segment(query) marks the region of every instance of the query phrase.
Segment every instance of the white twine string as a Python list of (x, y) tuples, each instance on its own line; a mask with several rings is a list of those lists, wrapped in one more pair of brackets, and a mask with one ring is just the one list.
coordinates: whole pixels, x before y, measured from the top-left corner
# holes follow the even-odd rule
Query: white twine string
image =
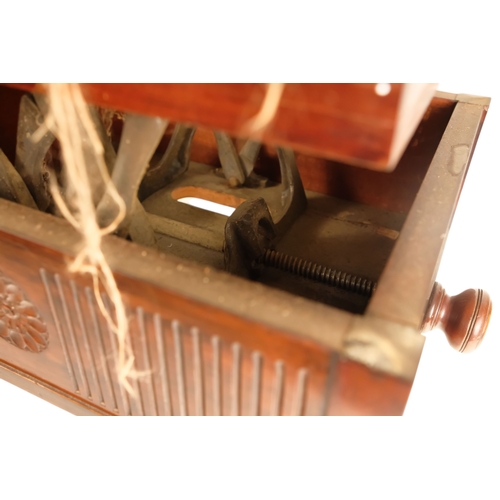
[[(46, 89), (49, 102), (49, 114), (44, 124), (33, 137), (34, 141), (43, 136), (49, 128), (60, 142), (63, 159), (66, 185), (65, 194), (66, 202), (61, 195), (55, 180), (51, 176), (51, 189), (54, 200), (62, 214), (82, 236), (82, 247), (75, 259), (69, 266), (70, 272), (91, 274), (93, 281), (94, 294), (101, 312), (118, 339), (117, 375), (119, 381), (132, 396), (135, 392), (126, 378), (137, 376), (133, 369), (134, 359), (128, 337), (128, 321), (124, 305), (114, 277), (101, 248), (102, 237), (113, 232), (125, 217), (126, 207), (109, 176), (104, 159), (104, 148), (98, 136), (87, 106), (78, 84), (49, 84)], [(106, 228), (100, 228), (97, 222), (86, 158), (94, 161), (107, 189), (117, 206), (118, 215)], [(114, 306), (116, 322), (110, 315), (101, 298), (100, 284), (104, 289)]]
[[(118, 339), (118, 351), (117, 370), (118, 380), (130, 394), (134, 395), (134, 391), (127, 378), (139, 376), (133, 368), (134, 356), (130, 346), (128, 335), (128, 322), (123, 302), (114, 277), (101, 248), (102, 236), (112, 233), (124, 218), (126, 213), (126, 207), (109, 176), (104, 159), (104, 149), (93, 124), (89, 111), (78, 84), (47, 84), (47, 93), (49, 104), (49, 114), (41, 127), (33, 136), (33, 140), (38, 140), (50, 129), (60, 142), (64, 162), (65, 182), (65, 196), (71, 206), (62, 197), (55, 180), (51, 177), (51, 189), (54, 200), (62, 214), (82, 236), (82, 247), (75, 259), (69, 266), (70, 272), (91, 274), (93, 281), (94, 294), (101, 312)], [(118, 211), (116, 218), (105, 228), (100, 228), (97, 222), (95, 209), (85, 156), (89, 150), (107, 189), (116, 203)], [(261, 109), (244, 127), (248, 134), (261, 135), (274, 118), (279, 107), (285, 84), (273, 83), (268, 85)], [(100, 285), (104, 288), (115, 308), (116, 322), (112, 319), (101, 298)]]
[(250, 135), (254, 135), (257, 134), (262, 135), (265, 129), (271, 122), (274, 118), (279, 107), (285, 86), (283, 83), (271, 83), (267, 85), (266, 93), (259, 112), (244, 125), (244, 132)]

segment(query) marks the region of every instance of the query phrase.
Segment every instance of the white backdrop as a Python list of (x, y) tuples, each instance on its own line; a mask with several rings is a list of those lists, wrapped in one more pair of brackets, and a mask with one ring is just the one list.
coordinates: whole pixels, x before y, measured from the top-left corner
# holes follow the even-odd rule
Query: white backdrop
[[(427, 334), (427, 339), (405, 415), (412, 416), (431, 416), (435, 415), (476, 419), (496, 412), (498, 397), (497, 385), (500, 378), (500, 364), (496, 361), (500, 348), (499, 321), (496, 309), (500, 307), (500, 289), (497, 259), (499, 247), (497, 234), (500, 190), (497, 180), (500, 169), (496, 147), (500, 138), (500, 90), (496, 84), (463, 84), (450, 82), (440, 84), (439, 89), (447, 92), (472, 94), (491, 97), (492, 103), (479, 139), (447, 242), (437, 279), (451, 295), (457, 294), (467, 288), (482, 288), (490, 293), (494, 307), (488, 333), (478, 351), (470, 354), (458, 354), (448, 345), (444, 335), (439, 330)], [(0, 404), (3, 414), (25, 416), (31, 414), (43, 419), (70, 416), (67, 412), (0, 380)]]

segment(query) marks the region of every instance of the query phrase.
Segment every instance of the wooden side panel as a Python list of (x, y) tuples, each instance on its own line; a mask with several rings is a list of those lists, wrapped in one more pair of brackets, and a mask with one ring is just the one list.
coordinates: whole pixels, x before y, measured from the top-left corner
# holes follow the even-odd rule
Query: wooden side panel
[[(130, 335), (136, 370), (142, 375), (131, 383), (135, 394), (129, 395), (118, 382), (116, 371), (117, 341), (100, 311), (88, 279), (68, 274), (65, 256), (6, 233), (0, 233), (0, 272), (17, 286), (37, 309), (47, 328), (50, 344), (40, 352), (28, 352), (0, 337), (0, 362), (10, 367), (9, 376), (16, 383), (12, 370), (20, 375), (20, 385), (25, 388), (28, 379), (51, 389), (45, 390), (53, 403), (61, 400), (61, 395), (67, 394), (68, 402), (59, 403), (78, 413), (105, 413), (117, 415), (285, 415), (401, 414), (411, 385), (371, 372), (368, 368), (349, 361), (338, 361), (338, 355), (320, 344), (288, 334), (168, 292), (155, 286), (119, 275), (118, 283), (124, 297), (130, 321)], [(0, 293), (3, 316), (20, 305), (7, 301), (5, 293)], [(109, 300), (103, 295), (104, 305), (110, 310)]]
[[(349, 165), (319, 157), (308, 156), (301, 153), (296, 154), (297, 164), (304, 187), (309, 190), (364, 204), (402, 213), (409, 212), (454, 110), (456, 103), (452, 100), (435, 97), (431, 103), (394, 171), (390, 172), (378, 172), (360, 168), (355, 168)], [(266, 147), (257, 165), (258, 172), (275, 180), (279, 180), (279, 165), (275, 158), (275, 152)], [(193, 159), (210, 162), (211, 158), (209, 154), (201, 155), (202, 147), (207, 151), (212, 147), (208, 134), (200, 132), (195, 138), (193, 149)]]
[[(130, 396), (118, 382), (116, 373), (117, 339), (108, 326), (99, 308), (89, 281), (79, 276), (69, 275), (64, 256), (4, 233), (0, 237), (0, 272), (11, 282), (15, 282), (36, 307), (47, 327), (49, 342), (47, 349), (37, 353), (26, 351), (0, 338), (0, 359), (18, 369), (115, 414), (124, 415), (268, 415), (319, 414), (323, 411), (330, 351), (319, 344), (287, 334), (204, 305), (123, 276), (119, 276), (119, 286), (124, 297), (130, 321), (130, 334), (136, 369), (142, 375), (132, 383), (136, 395)], [(9, 303), (6, 294), (1, 295), (2, 309), (21, 307), (18, 303)]]
[[(424, 89), (419, 92), (417, 101), (401, 107), (403, 90), (423, 84), (391, 84), (390, 91), (386, 96), (376, 92), (376, 84), (294, 84), (285, 85), (278, 108), (273, 120), (264, 131), (251, 132), (248, 126), (249, 122), (259, 111), (264, 101), (267, 86), (263, 84), (82, 84), (84, 95), (89, 102), (105, 107), (155, 116), (163, 116), (173, 121), (180, 121), (222, 130), (239, 137), (252, 137), (268, 144), (286, 146), (303, 153), (327, 158), (380, 171), (391, 171), (397, 163), (416, 126), (432, 97), (436, 85), (424, 84)], [(44, 92), (43, 86), (32, 84), (15, 84), (19, 89)], [(394, 137), (397, 131), (397, 152), (394, 156)]]
[(398, 416), (403, 414), (411, 389), (412, 383), (371, 370), (366, 366), (350, 360), (340, 358), (335, 372), (336, 376), (330, 393), (327, 414), (334, 416), (362, 416), (366, 415), (379, 416)]
[[(435, 97), (431, 103), (396, 168), (393, 172), (378, 172), (366, 169), (353, 167), (347, 164), (327, 159), (321, 153), (314, 156), (302, 153), (303, 148), (297, 147), (296, 161), (304, 187), (309, 190), (341, 198), (398, 212), (407, 213), (410, 209), (455, 106), (455, 101), (449, 99)], [(22, 93), (19, 89), (0, 86), (0, 145), (13, 164), (15, 160), (15, 145), (20, 98)], [(213, 130), (199, 127), (196, 132), (191, 150), (191, 160), (216, 166), (220, 166)], [(267, 146), (262, 149), (256, 167), (256, 172), (279, 182), (279, 164), (274, 147)], [(161, 148), (166, 148), (174, 127), (172, 123), (167, 129)], [(117, 139), (119, 141), (120, 122), (116, 122)], [(55, 150), (52, 155), (57, 158), (59, 154)], [(238, 141), (240, 148), (245, 141)], [(373, 108), (369, 113), (376, 113)], [(301, 124), (302, 120), (294, 119)], [(335, 137), (335, 132), (330, 132)]]

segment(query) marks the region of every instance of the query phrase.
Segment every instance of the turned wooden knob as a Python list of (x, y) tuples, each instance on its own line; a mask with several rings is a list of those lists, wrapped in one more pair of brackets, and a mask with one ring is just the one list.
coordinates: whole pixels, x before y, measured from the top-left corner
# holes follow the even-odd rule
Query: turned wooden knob
[(443, 330), (451, 346), (459, 352), (471, 352), (479, 346), (486, 332), (491, 314), (492, 304), (489, 294), (479, 289), (469, 289), (455, 296), (449, 297), (442, 286), (436, 282), (433, 288), (429, 301), (422, 328), (424, 332), (439, 328)]

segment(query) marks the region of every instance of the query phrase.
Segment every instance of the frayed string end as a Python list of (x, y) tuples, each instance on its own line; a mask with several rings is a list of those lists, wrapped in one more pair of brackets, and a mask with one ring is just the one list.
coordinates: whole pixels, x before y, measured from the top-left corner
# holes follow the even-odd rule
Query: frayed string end
[[(135, 396), (134, 391), (129, 382), (129, 378), (139, 377), (134, 368), (134, 358), (129, 341), (128, 319), (121, 295), (110, 267), (102, 250), (102, 236), (113, 232), (118, 226), (125, 216), (125, 205), (109, 176), (104, 159), (104, 150), (78, 84), (48, 84), (47, 91), (49, 106), (49, 113), (44, 125), (34, 134), (34, 139), (41, 137), (49, 130), (58, 138), (61, 146), (65, 186), (63, 197), (55, 180), (51, 180), (51, 189), (54, 200), (61, 213), (82, 235), (82, 245), (78, 254), (69, 267), (69, 271), (75, 273), (90, 274), (93, 280), (94, 294), (100, 310), (118, 340), (117, 378), (130, 395)], [(100, 228), (96, 216), (96, 211), (89, 175), (91, 166), (93, 172), (97, 172), (102, 178), (106, 191), (110, 193), (119, 210), (116, 217), (106, 228)], [(115, 321), (105, 306), (100, 293), (101, 285), (113, 305)]]

